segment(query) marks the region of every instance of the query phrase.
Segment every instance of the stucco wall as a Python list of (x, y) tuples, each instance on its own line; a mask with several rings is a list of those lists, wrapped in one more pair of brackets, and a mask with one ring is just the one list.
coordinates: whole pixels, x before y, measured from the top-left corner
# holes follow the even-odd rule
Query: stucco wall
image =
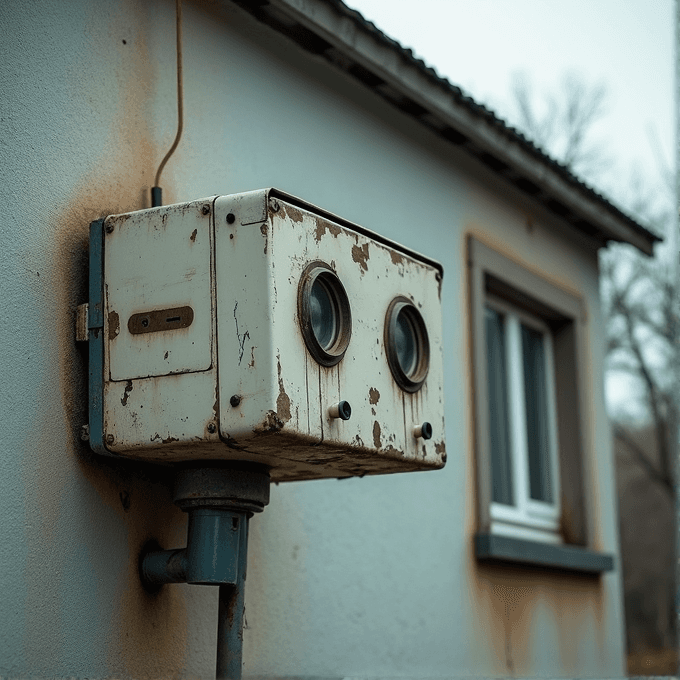
[[(371, 94), (228, 4), (224, 11), (209, 2), (185, 6), (185, 133), (162, 178), (166, 203), (275, 185), (437, 259), (444, 264), (445, 376), (448, 465), (443, 471), (354, 480), (296, 483), (273, 487), (270, 507), (252, 521), (246, 601), (245, 673), (336, 676), (572, 675), (623, 676), (623, 628), (619, 571), (594, 580), (505, 567), (478, 568), (472, 554), (474, 491), (465, 253), (465, 234), (473, 233), (582, 297), (588, 316), (589, 419), (585, 435), (594, 547), (617, 554), (612, 458), (602, 390), (602, 338), (595, 254), (530, 205), (458, 156), (457, 152)], [(152, 177), (175, 132), (174, 3), (157, 0), (36, 0), (28, 6), (13, 2), (0, 4), (0, 102), (0, 184), (3, 196), (0, 260), (0, 342), (2, 357), (0, 468), (1, 527), (0, 674), (93, 677), (196, 677), (213, 673), (217, 593), (205, 586), (170, 586), (153, 598), (142, 591), (136, 575), (138, 550), (152, 536), (168, 547), (184, 545), (185, 520), (172, 504), (168, 471), (96, 458), (77, 436), (87, 413), (84, 352), (73, 344), (74, 305), (86, 300), (87, 229), (90, 219), (147, 206)]]

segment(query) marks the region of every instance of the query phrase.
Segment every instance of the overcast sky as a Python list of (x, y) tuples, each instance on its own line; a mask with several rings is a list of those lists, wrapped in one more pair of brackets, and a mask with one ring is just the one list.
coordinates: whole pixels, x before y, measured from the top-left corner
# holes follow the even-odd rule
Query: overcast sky
[[(668, 0), (345, 0), (385, 33), (411, 49), (429, 65), (483, 103), (487, 103), (502, 117), (508, 117), (512, 73), (523, 71), (529, 74), (539, 91), (553, 88), (568, 71), (578, 71), (590, 84), (604, 83), (609, 91), (607, 116), (595, 131), (617, 162), (616, 169), (627, 177), (634, 163), (652, 177), (657, 172), (660, 157), (667, 165), (673, 162), (673, 117), (674, 1)], [(617, 180), (614, 172), (602, 182), (610, 186)]]
[[(344, 0), (389, 36), (414, 50), (415, 54), (481, 103), (488, 104), (501, 118), (509, 118), (511, 85), (515, 72), (526, 72), (539, 92), (554, 89), (566, 73), (576, 71), (590, 84), (604, 83), (609, 93), (607, 115), (593, 131), (606, 146), (614, 162), (610, 171), (597, 184), (614, 199), (626, 195), (633, 166), (645, 174), (649, 186), (661, 187), (660, 167), (674, 165), (674, 0)], [(607, 379), (607, 400), (610, 412), (640, 417), (643, 413), (634, 408), (629, 396), (634, 387), (628, 378), (610, 373)], [(661, 195), (671, 202), (672, 197), (660, 187)]]

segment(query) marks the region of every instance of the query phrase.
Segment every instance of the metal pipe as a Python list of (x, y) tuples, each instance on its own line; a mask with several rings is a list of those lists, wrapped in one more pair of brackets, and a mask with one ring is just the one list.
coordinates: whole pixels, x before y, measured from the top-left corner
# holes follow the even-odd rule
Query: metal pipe
[(244, 603), (247, 557), (248, 527), (248, 520), (245, 516), (239, 536), (240, 543), (238, 553), (238, 577), (237, 582), (234, 586), (226, 585), (219, 585), (219, 598), (216, 667), (216, 680), (242, 680), (242, 661), (243, 631), (245, 614)]
[(174, 550), (163, 550), (148, 552), (144, 554), (141, 563), (141, 571), (142, 581), (148, 586), (154, 588), (169, 583), (182, 583), (186, 581), (187, 558), (187, 553), (186, 549), (176, 549)]
[(140, 577), (146, 587), (155, 590), (168, 583), (187, 583), (219, 586), (219, 599), (216, 676), (217, 680), (241, 680), (244, 615), (244, 592), (247, 562), (248, 524), (253, 513), (262, 511), (269, 501), (269, 473), (267, 468), (249, 463), (233, 462), (228, 464), (191, 467), (178, 470), (175, 481), (175, 503), (189, 515), (187, 548), (171, 550), (159, 550), (157, 544), (148, 544), (140, 558)]

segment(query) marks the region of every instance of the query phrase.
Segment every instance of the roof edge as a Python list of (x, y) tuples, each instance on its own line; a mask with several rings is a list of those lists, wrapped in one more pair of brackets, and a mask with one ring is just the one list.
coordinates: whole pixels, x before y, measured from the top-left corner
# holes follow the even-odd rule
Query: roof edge
[(308, 51), (324, 57), (410, 116), (473, 156), (576, 229), (604, 244), (611, 240), (629, 243), (648, 255), (652, 255), (654, 243), (662, 239), (634, 220), (515, 130), (508, 126), (491, 111), (478, 104), (395, 41), (391, 39), (340, 0), (232, 0), (260, 20), (290, 37)]

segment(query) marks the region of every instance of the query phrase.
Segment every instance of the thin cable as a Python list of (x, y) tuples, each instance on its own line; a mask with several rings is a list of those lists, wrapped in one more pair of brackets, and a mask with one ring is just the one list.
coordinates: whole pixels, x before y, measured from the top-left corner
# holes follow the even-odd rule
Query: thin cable
[(161, 174), (166, 164), (178, 146), (183, 130), (183, 78), (182, 55), (182, 4), (181, 0), (176, 0), (176, 40), (177, 62), (177, 93), (178, 125), (177, 132), (173, 143), (166, 155), (160, 164), (155, 177), (155, 188), (159, 188)]

